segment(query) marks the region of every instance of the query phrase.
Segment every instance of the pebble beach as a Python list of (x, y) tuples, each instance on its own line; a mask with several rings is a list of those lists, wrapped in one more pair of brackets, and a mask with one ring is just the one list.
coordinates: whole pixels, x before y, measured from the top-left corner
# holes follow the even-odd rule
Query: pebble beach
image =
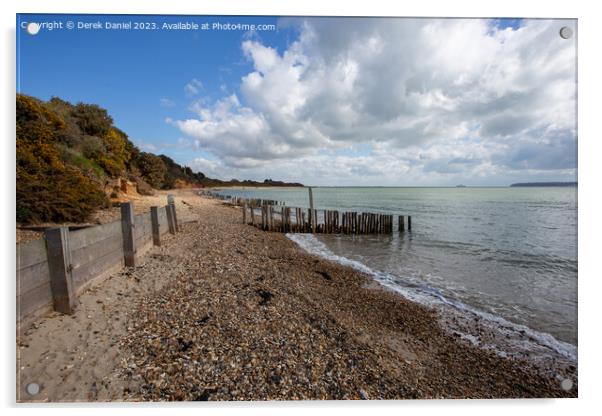
[[(106, 401), (353, 400), (464, 398), (528, 398), (577, 397), (577, 385), (566, 391), (559, 383), (571, 375), (566, 368), (541, 368), (526, 360), (505, 358), (475, 346), (441, 327), (434, 310), (405, 299), (356, 270), (306, 253), (283, 234), (266, 232), (241, 223), (241, 210), (201, 196), (189, 189), (175, 192), (182, 232), (167, 236), (160, 247), (152, 247), (139, 266), (122, 270), (82, 294), (76, 313), (70, 316), (54, 313), (34, 323), (17, 339), (17, 401), (25, 402)], [(26, 386), (34, 381), (42, 388), (34, 397), (26, 392)]]

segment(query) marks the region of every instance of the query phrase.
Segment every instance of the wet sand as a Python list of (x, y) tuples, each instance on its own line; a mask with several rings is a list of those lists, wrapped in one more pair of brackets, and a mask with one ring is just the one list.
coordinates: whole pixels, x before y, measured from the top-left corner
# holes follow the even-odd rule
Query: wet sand
[[(577, 386), (567, 392), (560, 388), (560, 381), (568, 375), (536, 367), (526, 360), (502, 358), (490, 351), (480, 349), (442, 329), (433, 309), (410, 302), (374, 283), (371, 278), (352, 269), (303, 252), (283, 234), (265, 232), (242, 224), (240, 211), (214, 200), (200, 198), (188, 190), (176, 192), (179, 219), (184, 223), (180, 234), (166, 237), (161, 247), (153, 247), (138, 267), (125, 269), (84, 293), (74, 316), (54, 314), (35, 323), (18, 342), (18, 401), (261, 400), (336, 399), (486, 398), (519, 397), (577, 397)], [(33, 381), (42, 386), (40, 393), (32, 397), (25, 392), (25, 386)]]

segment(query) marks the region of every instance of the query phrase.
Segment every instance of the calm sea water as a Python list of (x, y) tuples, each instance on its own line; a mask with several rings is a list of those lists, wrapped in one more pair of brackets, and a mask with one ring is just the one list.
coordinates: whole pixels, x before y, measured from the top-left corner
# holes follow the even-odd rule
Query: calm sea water
[[(577, 341), (577, 187), (500, 188), (313, 188), (315, 208), (387, 213), (412, 216), (413, 231), (400, 234), (396, 232), (389, 236), (351, 236), (323, 235), (298, 237), (294, 240), (309, 249), (316, 237), (333, 254), (364, 264), (371, 269), (391, 275), (393, 284), (409, 287), (427, 287), (449, 300), (456, 300), (475, 308), (553, 336), (557, 339), (575, 345)], [(239, 190), (224, 190), (224, 194), (285, 201), (288, 206), (308, 207), (308, 190), (301, 188), (271, 189), (250, 188)]]

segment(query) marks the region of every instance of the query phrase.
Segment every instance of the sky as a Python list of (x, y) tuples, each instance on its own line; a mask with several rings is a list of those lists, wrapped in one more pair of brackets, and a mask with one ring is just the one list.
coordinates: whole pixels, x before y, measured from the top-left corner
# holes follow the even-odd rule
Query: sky
[[(169, 156), (181, 164), (219, 179), (286, 180), (312, 185), (335, 186), (497, 186), (529, 181), (575, 181), (577, 172), (576, 83), (576, 20), (535, 19), (454, 19), (191, 16), (17, 15), (17, 91), (46, 100), (55, 95), (71, 102), (95, 103), (107, 109), (116, 123), (141, 150)], [(41, 24), (39, 33), (30, 36), (24, 28), (29, 21)], [(132, 23), (131, 29), (106, 29), (106, 23)], [(558, 33), (563, 25), (572, 28), (575, 35), (565, 40)], [(177, 23), (199, 24), (199, 29), (175, 29)], [(77, 27), (99, 21), (100, 29)]]

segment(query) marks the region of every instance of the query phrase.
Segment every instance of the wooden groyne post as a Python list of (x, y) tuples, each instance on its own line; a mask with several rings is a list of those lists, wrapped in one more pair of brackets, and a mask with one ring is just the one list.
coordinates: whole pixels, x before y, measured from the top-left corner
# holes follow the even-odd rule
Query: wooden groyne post
[(151, 206), (151, 225), (152, 231), (153, 245), (157, 246), (161, 246), (160, 235), (159, 211), (158, 206)]
[(309, 215), (310, 227), (312, 234), (313, 232), (314, 234), (317, 223), (317, 219), (315, 217), (315, 213), (316, 215), (314, 208), (313, 196), (312, 187), (309, 187), (309, 204), (310, 208)]
[(132, 202), (123, 202), (121, 205), (121, 220), (123, 240), (123, 246), (125, 266), (134, 267), (136, 264), (135, 248), (134, 213)]
[(56, 311), (67, 314), (72, 314), (77, 304), (72, 274), (73, 267), (71, 261), (71, 252), (69, 246), (69, 229), (66, 227), (49, 228), (45, 231), (45, 235), (50, 276), (50, 283), (53, 301), (53, 306)]
[(180, 227), (178, 222), (177, 217), (175, 206), (175, 200), (174, 196), (170, 194), (170, 195), (167, 196), (167, 199), (168, 205), (172, 207), (172, 211), (174, 226), (175, 231), (178, 232), (180, 231)]
[(169, 204), (165, 206), (168, 225), (168, 229), (170, 234), (175, 234), (176, 232), (175, 224), (175, 220), (173, 211), (175, 210), (175, 207)]
[[(405, 231), (404, 218), (404, 216), (403, 215), (398, 217), (398, 229), (400, 233)], [(411, 216), (408, 215), (407, 218), (407, 230), (410, 232), (412, 227)]]

